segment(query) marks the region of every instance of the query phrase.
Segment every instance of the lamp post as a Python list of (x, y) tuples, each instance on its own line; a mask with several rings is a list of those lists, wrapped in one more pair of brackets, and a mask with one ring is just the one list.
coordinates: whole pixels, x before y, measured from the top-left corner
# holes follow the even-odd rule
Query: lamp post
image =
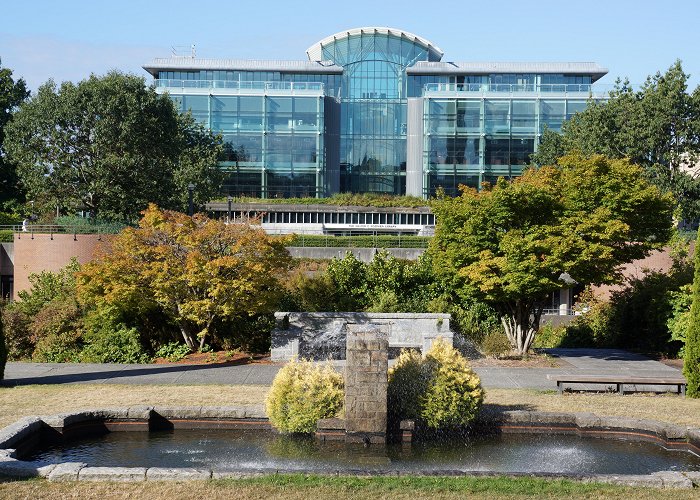
[(227, 198), (228, 206), (228, 211), (227, 222), (230, 223), (231, 223), (232, 202), (232, 198), (229, 194)]
[(188, 188), (189, 200), (189, 208), (188, 212), (190, 216), (192, 216), (194, 212), (194, 205), (193, 196), (194, 188), (195, 188), (194, 184), (190, 183), (187, 187)]

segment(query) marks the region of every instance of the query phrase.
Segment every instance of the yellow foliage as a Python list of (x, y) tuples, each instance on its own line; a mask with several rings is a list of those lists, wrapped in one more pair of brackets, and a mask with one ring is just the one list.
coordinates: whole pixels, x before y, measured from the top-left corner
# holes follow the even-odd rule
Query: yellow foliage
[(403, 350), (396, 363), (389, 371), (389, 386), (388, 393), (389, 411), (393, 418), (401, 419), (410, 418), (424, 422), (430, 428), (448, 428), (468, 425), (474, 420), (483, 402), (484, 394), (478, 375), (472, 370), (465, 358), (442, 338), (438, 338), (423, 358), (414, 350)]
[(311, 433), (315, 431), (317, 420), (336, 416), (342, 410), (344, 398), (344, 383), (342, 375), (337, 372), (328, 364), (321, 365), (307, 360), (292, 360), (279, 371), (274, 380), (266, 400), (266, 411), (272, 425), (279, 430), (286, 433)]

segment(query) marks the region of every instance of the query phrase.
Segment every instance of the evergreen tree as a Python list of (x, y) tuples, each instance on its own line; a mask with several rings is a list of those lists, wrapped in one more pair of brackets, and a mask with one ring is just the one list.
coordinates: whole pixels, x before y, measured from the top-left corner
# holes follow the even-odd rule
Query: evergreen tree
[[(683, 373), (687, 380), (687, 385), (686, 396), (700, 399), (700, 249), (696, 242), (695, 263), (695, 272), (693, 284), (693, 289), (691, 313), (686, 339), (684, 365)], [(700, 235), (698, 241), (700, 243)]]

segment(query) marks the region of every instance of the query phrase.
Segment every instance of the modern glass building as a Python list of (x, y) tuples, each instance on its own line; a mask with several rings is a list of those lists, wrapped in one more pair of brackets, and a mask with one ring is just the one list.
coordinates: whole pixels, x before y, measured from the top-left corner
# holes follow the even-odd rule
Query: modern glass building
[(220, 165), (228, 174), (224, 194), (269, 198), (306, 196), (323, 197), (338, 192), (409, 194), (428, 197), (439, 187), (453, 194), (460, 183), (478, 188), (485, 182), (521, 174), (545, 127), (559, 131), (564, 120), (584, 108), (591, 99), (604, 99), (591, 86), (608, 71), (593, 63), (465, 63), (441, 62), (444, 53), (428, 40), (398, 29), (369, 27), (348, 30), (323, 39), (307, 50), (308, 61), (211, 60), (186, 57), (158, 58), (143, 67), (154, 77), (158, 91), (169, 93), (183, 111), (191, 110), (194, 117), (225, 138), (226, 158)]

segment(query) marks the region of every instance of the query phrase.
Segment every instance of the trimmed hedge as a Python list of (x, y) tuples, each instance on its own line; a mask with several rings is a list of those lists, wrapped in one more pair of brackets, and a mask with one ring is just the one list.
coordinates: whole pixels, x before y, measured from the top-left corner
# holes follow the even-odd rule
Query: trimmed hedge
[(1, 229), (0, 232), (0, 242), (13, 242), (14, 240), (14, 231), (10, 229)]
[[(410, 208), (425, 207), (429, 206), (429, 201), (419, 197), (372, 194), (360, 194), (342, 193), (325, 198), (313, 198), (309, 197), (301, 198), (269, 198), (269, 199), (246, 197), (240, 197), (231, 199), (235, 203), (252, 203), (275, 204), (326, 205), (348, 206), (389, 207), (405, 207)], [(227, 199), (223, 198), (215, 201), (227, 201)]]
[(304, 235), (295, 235), (287, 246), (294, 247), (334, 247), (357, 248), (427, 248), (429, 242), (431, 238), (419, 236), (394, 236), (390, 235), (344, 236)]

